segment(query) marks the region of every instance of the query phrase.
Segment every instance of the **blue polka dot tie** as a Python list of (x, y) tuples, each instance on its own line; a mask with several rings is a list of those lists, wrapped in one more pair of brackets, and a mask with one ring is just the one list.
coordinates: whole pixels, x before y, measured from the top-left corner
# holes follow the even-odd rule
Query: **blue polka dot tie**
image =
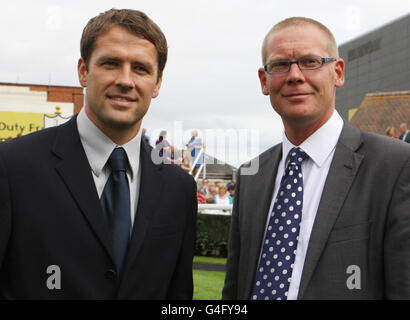
[(279, 190), (270, 216), (259, 263), (256, 275), (256, 279), (252, 295), (252, 300), (286, 300), (292, 275), (292, 274), (299, 234), (303, 202), (303, 178), (301, 165), (303, 161), (308, 155), (298, 147), (290, 150), (288, 157), (288, 164), (282, 178)]

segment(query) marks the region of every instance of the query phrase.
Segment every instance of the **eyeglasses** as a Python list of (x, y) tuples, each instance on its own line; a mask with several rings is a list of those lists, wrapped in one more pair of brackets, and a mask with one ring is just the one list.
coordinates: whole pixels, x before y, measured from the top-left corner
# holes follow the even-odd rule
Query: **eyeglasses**
[(272, 61), (268, 63), (264, 66), (264, 70), (269, 74), (276, 74), (285, 73), (289, 72), (292, 64), (296, 63), (299, 67), (300, 70), (312, 70), (317, 69), (321, 67), (325, 64), (329, 62), (336, 61), (336, 58), (325, 58), (318, 56), (307, 56), (294, 61), (286, 60), (280, 60)]

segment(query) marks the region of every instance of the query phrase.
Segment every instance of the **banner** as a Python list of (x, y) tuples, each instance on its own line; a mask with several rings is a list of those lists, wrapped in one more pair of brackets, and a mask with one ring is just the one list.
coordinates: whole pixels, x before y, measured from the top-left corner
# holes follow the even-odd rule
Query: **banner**
[(37, 131), (42, 130), (44, 126), (44, 113), (35, 113), (13, 112), (0, 112), (0, 141), (4, 141), (9, 140), (13, 138), (31, 133)]
[(35, 113), (15, 112), (0, 112), (0, 142), (6, 141), (11, 139), (41, 130), (45, 128), (61, 124), (69, 120), (71, 117), (62, 117), (58, 113), (54, 114)]

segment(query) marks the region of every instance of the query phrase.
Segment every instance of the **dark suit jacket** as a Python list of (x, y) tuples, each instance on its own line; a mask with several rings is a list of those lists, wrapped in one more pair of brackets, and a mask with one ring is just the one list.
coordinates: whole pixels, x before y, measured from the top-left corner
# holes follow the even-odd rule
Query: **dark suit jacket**
[[(407, 135), (405, 140), (404, 141), (410, 143), (410, 131)], [(403, 141), (402, 138), (403, 138), (404, 134), (403, 134), (401, 135), (400, 135), (399, 139)]]
[[(410, 299), (410, 146), (390, 138), (364, 132), (345, 124), (336, 148), (321, 199), (309, 242), (298, 295), (298, 299)], [(276, 174), (282, 151), (280, 144), (259, 155), (259, 171), (254, 175), (239, 175), (232, 217), (227, 266), (227, 273), (223, 295), (223, 299), (249, 299), (253, 288), (260, 250), (264, 234), (267, 215), (272, 198)], [(356, 289), (349, 289), (348, 281), (354, 276)], [(349, 270), (349, 266), (358, 266), (353, 271)]]
[[(138, 206), (127, 254), (122, 278), (118, 279), (113, 258), (111, 239), (106, 225), (89, 164), (82, 146), (74, 118), (66, 124), (0, 144), (0, 298), (16, 299), (191, 299), (193, 292), (192, 267), (197, 209), (195, 180), (175, 165), (156, 165), (150, 160), (151, 148), (143, 141), (141, 148), (141, 184)], [(57, 265), (61, 271), (61, 289), (49, 290), (46, 284), (51, 274), (47, 274), (47, 267)]]

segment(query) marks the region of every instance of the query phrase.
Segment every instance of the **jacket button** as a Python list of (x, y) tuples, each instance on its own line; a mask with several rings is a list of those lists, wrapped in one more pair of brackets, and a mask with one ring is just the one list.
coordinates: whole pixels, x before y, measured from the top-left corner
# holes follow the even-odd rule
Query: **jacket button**
[(115, 270), (114, 269), (110, 269), (106, 271), (105, 274), (105, 278), (108, 279), (112, 280), (116, 279), (116, 277), (117, 275)]

